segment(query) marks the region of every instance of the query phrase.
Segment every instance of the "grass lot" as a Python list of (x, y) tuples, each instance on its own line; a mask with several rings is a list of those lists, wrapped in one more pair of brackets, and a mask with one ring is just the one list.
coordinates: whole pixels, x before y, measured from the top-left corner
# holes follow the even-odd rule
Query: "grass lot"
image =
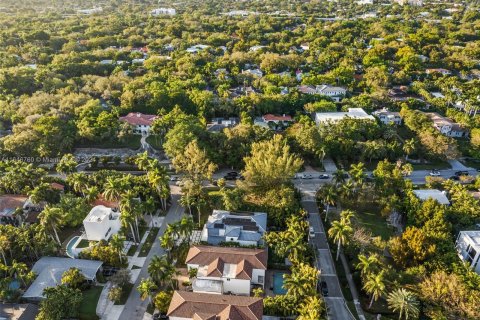
[(143, 244), (141, 248), (138, 256), (141, 257), (146, 257), (148, 254), (153, 244), (156, 239), (157, 233), (158, 235), (159, 228), (152, 228), (149, 233), (144, 244)]
[(123, 289), (121, 298), (119, 302), (117, 303), (114, 304), (116, 305), (124, 305), (128, 299), (129, 296), (134, 286), (134, 284), (127, 284)]
[(133, 256), (135, 253), (138, 247), (138, 245), (132, 245), (129, 249), (127, 253), (127, 256)]
[(81, 148), (103, 148), (107, 149), (120, 148), (139, 149), (141, 146), (140, 139), (140, 135), (131, 135), (127, 137), (122, 141), (120, 141), (116, 138), (108, 140), (96, 142), (92, 141), (78, 142), (74, 147)]
[(99, 286), (95, 286), (83, 292), (82, 302), (80, 306), (79, 315), (80, 320), (95, 320), (99, 318), (96, 314), (96, 308), (100, 295), (102, 291), (103, 287)]
[(161, 150), (163, 147), (161, 141), (161, 139), (159, 135), (151, 135), (146, 138), (146, 142), (150, 144), (154, 149)]
[(432, 162), (424, 164), (412, 164), (414, 170), (425, 170), (440, 169), (438, 170), (445, 169), (451, 169), (451, 167), (449, 163), (444, 161), (435, 161), (437, 162)]
[(388, 226), (385, 218), (381, 217), (379, 213), (363, 212), (357, 212), (356, 216), (360, 225), (372, 232), (373, 235), (382, 237), (383, 240), (388, 240), (394, 233), (393, 227)]

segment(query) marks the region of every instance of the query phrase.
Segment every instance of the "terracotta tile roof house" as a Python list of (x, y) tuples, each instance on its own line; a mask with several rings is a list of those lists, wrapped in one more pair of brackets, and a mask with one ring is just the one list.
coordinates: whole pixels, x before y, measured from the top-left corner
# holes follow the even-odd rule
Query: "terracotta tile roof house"
[(250, 295), (251, 288), (252, 284), (264, 286), (265, 278), (265, 272), (267, 268), (267, 251), (262, 249), (238, 248), (197, 245), (191, 247), (186, 258), (186, 262), (188, 269), (197, 269), (197, 276), (192, 285), (194, 292), (204, 292), (220, 294), (227, 292), (239, 295)]
[(269, 122), (276, 122), (274, 123), (283, 122), (289, 122), (293, 121), (292, 117), (288, 115), (284, 115), (280, 116), (271, 114), (267, 114), (263, 116), (263, 120), (268, 123)]
[(22, 195), (1, 195), (0, 198), (0, 217), (11, 217), (17, 208), (23, 208), (23, 207), (29, 197)]
[(258, 320), (262, 319), (263, 311), (263, 303), (261, 298), (246, 297), (227, 295), (215, 295), (200, 293), (181, 291), (175, 291), (172, 298), (167, 314), (171, 320), (182, 320), (186, 319), (205, 320)]
[(425, 113), (432, 121), (435, 128), (443, 134), (450, 137), (461, 137), (468, 136), (468, 131), (461, 126), (450, 119), (442, 116), (437, 113), (434, 112), (430, 113)]
[(159, 118), (159, 116), (132, 112), (124, 116), (119, 118), (119, 121), (123, 122), (127, 122), (129, 124), (133, 127), (133, 132), (137, 134), (147, 135), (149, 132), (152, 124), (155, 119)]

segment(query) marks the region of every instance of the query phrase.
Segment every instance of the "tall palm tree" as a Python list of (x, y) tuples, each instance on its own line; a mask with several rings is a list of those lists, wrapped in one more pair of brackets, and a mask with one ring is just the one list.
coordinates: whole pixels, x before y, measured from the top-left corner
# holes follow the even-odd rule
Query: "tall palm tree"
[(125, 237), (121, 235), (117, 234), (113, 234), (111, 238), (109, 243), (110, 245), (117, 253), (118, 254), (120, 263), (122, 263), (123, 258), (122, 254), (124, 247)]
[(141, 299), (144, 300), (148, 297), (149, 299), (149, 303), (153, 302), (152, 301), (151, 296), (154, 291), (158, 288), (154, 281), (151, 281), (153, 280), (149, 278), (145, 279), (143, 277), (137, 289), (141, 295)]
[(387, 301), (390, 309), (394, 311), (399, 313), (399, 320), (403, 317), (407, 320), (410, 318), (416, 319), (419, 314), (419, 302), (416, 296), (411, 292), (403, 288), (401, 288), (391, 292), (388, 296)]
[(184, 243), (188, 243), (193, 232), (193, 230), (195, 226), (192, 217), (185, 216), (180, 220), (179, 227), (179, 234), (182, 238), (182, 242)]
[(61, 209), (47, 206), (39, 215), (38, 217), (40, 221), (40, 225), (46, 230), (51, 229), (51, 231), (53, 231), (55, 237), (58, 243), (61, 245), (61, 242), (57, 232), (57, 228), (62, 224), (63, 217), (63, 213)]
[(353, 196), (355, 192), (355, 186), (352, 181), (348, 181), (341, 185), (341, 194), (344, 200), (345, 199), (351, 199)]
[(165, 167), (161, 166), (156, 166), (156, 167), (148, 171), (147, 176), (147, 180), (151, 187), (155, 189), (157, 193), (161, 200), (163, 210), (166, 210), (167, 206), (167, 200), (170, 194), (169, 181), (168, 174)]
[(349, 173), (356, 186), (360, 186), (364, 184), (363, 183), (366, 177), (365, 171), (365, 167), (364, 163), (360, 162), (357, 164), (352, 164)]
[(342, 219), (340, 220), (333, 221), (331, 228), (328, 231), (329, 236), (336, 242), (337, 242), (337, 253), (336, 260), (338, 261), (339, 256), (341, 248), (341, 246), (349, 242), (349, 238), (353, 232), (353, 229), (348, 221)]
[(405, 158), (408, 162), (408, 157), (415, 151), (416, 147), (416, 142), (414, 138), (407, 140), (403, 143), (402, 149), (405, 154)]
[(367, 257), (367, 256), (363, 254), (358, 254), (359, 262), (356, 266), (356, 268), (360, 270), (360, 273), (362, 278), (366, 278), (368, 275), (373, 273), (377, 271), (380, 262), (378, 254), (372, 254)]
[(99, 194), (99, 190), (97, 186), (91, 186), (93, 187), (88, 187), (84, 193), (84, 197), (87, 203), (92, 203), (97, 199)]
[(340, 216), (341, 220), (346, 221), (349, 225), (351, 222), (351, 221), (355, 216), (355, 212), (351, 210), (343, 210), (340, 214)]
[(174, 289), (174, 281), (173, 276), (177, 275), (178, 273), (174, 265), (169, 261), (165, 255), (161, 257), (156, 255), (152, 259), (147, 269), (152, 279), (159, 285), (164, 286), (169, 281), (172, 289)]
[(332, 179), (336, 186), (337, 185), (344, 183), (346, 180), (346, 174), (345, 170), (341, 169), (337, 169), (332, 175)]
[(365, 283), (364, 284), (363, 288), (370, 296), (371, 294), (371, 300), (368, 308), (370, 309), (373, 304), (373, 302), (377, 300), (386, 293), (385, 285), (384, 272), (382, 271), (376, 274), (370, 274), (367, 278)]
[(139, 244), (140, 240), (135, 231), (133, 226), (135, 222), (135, 219), (132, 212), (128, 211), (121, 211), (120, 219), (121, 223), (124, 228), (128, 228), (129, 226), (134, 242)]
[(288, 290), (288, 295), (292, 296), (297, 299), (297, 301), (303, 297), (306, 297), (315, 295), (316, 287), (320, 273), (319, 270), (304, 263), (298, 263), (293, 266), (291, 274), (284, 274), (284, 288)]
[(325, 221), (327, 221), (328, 217), (329, 210), (331, 205), (335, 205), (337, 197), (337, 193), (332, 185), (325, 185), (319, 192), (319, 196), (322, 202), (327, 205), (326, 212)]
[(142, 210), (146, 213), (150, 215), (150, 219), (152, 222), (153, 225), (153, 214), (156, 210), (154, 197), (148, 196), (147, 197), (142, 203)]
[(85, 191), (88, 186), (88, 177), (85, 173), (81, 172), (77, 172), (79, 173), (74, 173), (70, 175), (67, 177), (67, 181), (72, 185), (73, 189), (76, 193), (79, 193), (85, 196)]
[(29, 269), (25, 263), (18, 262), (15, 260), (13, 260), (12, 265), (8, 268), (10, 268), (10, 276), (12, 277), (19, 278), (26, 287), (26, 283), (24, 279), (26, 274), (27, 274)]
[(129, 190), (122, 195), (122, 199), (120, 200), (119, 207), (122, 214), (127, 214), (132, 221), (133, 219), (135, 230), (135, 235), (140, 242), (139, 236), (140, 237), (138, 219), (141, 214), (140, 205), (139, 201), (136, 197), (134, 190)]
[(147, 171), (150, 167), (150, 159), (146, 150), (145, 152), (137, 155), (135, 159), (135, 163), (140, 170)]
[(104, 198), (108, 201), (117, 201), (120, 197), (122, 195), (123, 185), (123, 180), (115, 177), (108, 177), (105, 182), (103, 194)]

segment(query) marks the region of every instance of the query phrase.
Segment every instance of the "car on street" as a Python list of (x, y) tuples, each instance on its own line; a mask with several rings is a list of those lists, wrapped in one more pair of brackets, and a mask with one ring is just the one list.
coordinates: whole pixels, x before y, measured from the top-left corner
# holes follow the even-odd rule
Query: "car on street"
[(455, 171), (455, 176), (468, 176), (469, 174), (469, 172), (467, 171), (457, 171), (456, 173)]
[(460, 179), (460, 177), (455, 175), (453, 176), (452, 176), (448, 179), (455, 181), (459, 181)]
[(301, 179), (313, 179), (313, 175), (311, 174), (304, 173), (303, 175), (302, 173)]
[(432, 170), (431, 170), (429, 174), (431, 176), (432, 176), (436, 177), (441, 175), (439, 170), (434, 170), (436, 169)]
[(225, 175), (229, 176), (232, 176), (236, 177), (240, 174), (239, 173), (235, 171), (231, 171), (232, 172), (229, 172)]
[(237, 180), (237, 176), (227, 175), (225, 175), (224, 178), (226, 180)]
[(327, 285), (325, 281), (320, 281), (320, 290), (322, 294), (324, 297), (328, 297), (328, 289)]
[(175, 176), (171, 176), (170, 179), (170, 181), (175, 181), (179, 180), (179, 178)]
[(320, 174), (319, 177), (319, 179), (328, 179), (331, 177), (327, 174)]
[(309, 237), (310, 239), (315, 238), (315, 232), (313, 227), (311, 225), (309, 228)]
[(155, 320), (168, 320), (169, 318), (166, 314), (162, 313), (155, 313), (154, 315), (153, 313), (152, 319)]

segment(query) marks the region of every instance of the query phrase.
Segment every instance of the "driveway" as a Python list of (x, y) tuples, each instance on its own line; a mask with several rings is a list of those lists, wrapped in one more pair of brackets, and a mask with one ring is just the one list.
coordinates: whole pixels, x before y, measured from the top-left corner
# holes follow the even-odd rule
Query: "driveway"
[(142, 278), (147, 278), (149, 277), (147, 269), (151, 260), (154, 255), (162, 256), (166, 252), (160, 247), (160, 243), (158, 237), (162, 236), (165, 231), (168, 224), (180, 220), (184, 212), (184, 208), (179, 205), (178, 201), (180, 198), (180, 189), (172, 184), (171, 188), (172, 192), (172, 204), (157, 235), (156, 239), (148, 255), (137, 279), (127, 301), (119, 318), (121, 320), (139, 320), (143, 319), (149, 300), (141, 301), (139, 292), (136, 290)]

